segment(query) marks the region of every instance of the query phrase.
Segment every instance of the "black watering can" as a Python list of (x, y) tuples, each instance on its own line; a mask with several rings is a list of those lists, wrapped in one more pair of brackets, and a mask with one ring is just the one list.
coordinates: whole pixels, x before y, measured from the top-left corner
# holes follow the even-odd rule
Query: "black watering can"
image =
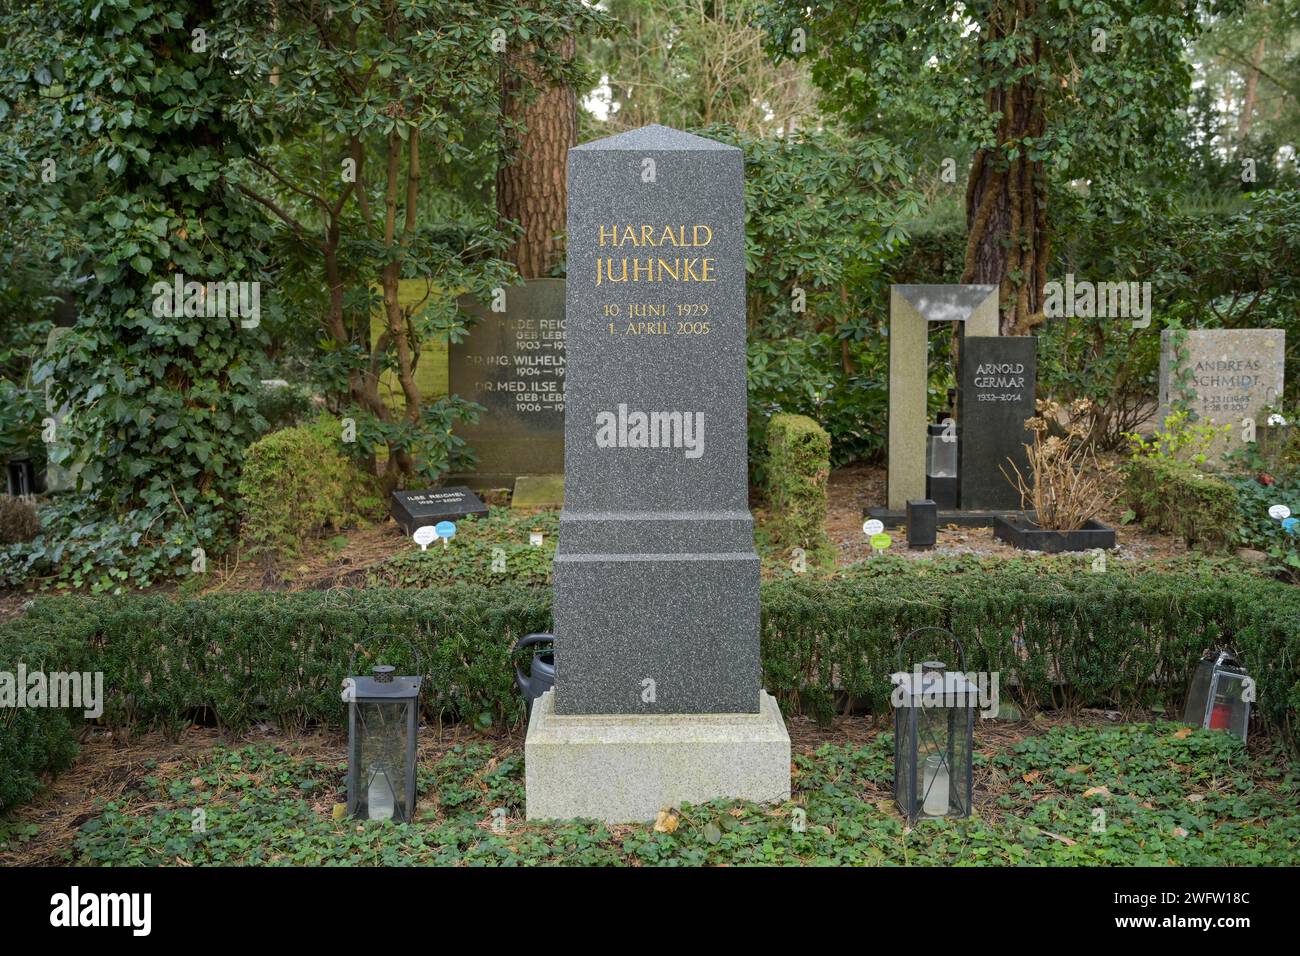
[[(530, 712), (534, 701), (555, 685), (555, 666), (553, 649), (541, 653), (533, 652), (530, 673), (525, 674), (522, 668), (516, 665), (516, 682), (527, 703)], [(541, 644), (553, 645), (554, 635), (547, 633), (534, 633), (525, 636), (515, 643), (511, 657), (518, 651)]]

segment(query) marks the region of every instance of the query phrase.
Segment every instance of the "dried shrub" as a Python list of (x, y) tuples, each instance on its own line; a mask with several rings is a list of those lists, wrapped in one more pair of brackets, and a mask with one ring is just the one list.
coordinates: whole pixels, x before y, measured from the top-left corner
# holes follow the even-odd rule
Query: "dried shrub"
[(23, 499), (6, 495), (0, 495), (0, 545), (9, 545), (25, 543), (34, 539), (42, 529), (34, 504)]
[(1037, 400), (1038, 415), (1026, 421), (1025, 426), (1033, 435), (1032, 444), (1026, 444), (1030, 475), (1024, 476), (1014, 461), (1008, 461), (1014, 474), (1004, 473), (1020, 493), (1023, 510), (1033, 510), (1038, 527), (1050, 530), (1069, 531), (1080, 529), (1102, 512), (1113, 497), (1115, 470), (1113, 466), (1098, 459), (1090, 438), (1096, 425), (1097, 408), (1089, 398), (1079, 398), (1069, 406), (1069, 420), (1062, 435), (1049, 434), (1050, 423), (1060, 420), (1061, 406), (1054, 400)]

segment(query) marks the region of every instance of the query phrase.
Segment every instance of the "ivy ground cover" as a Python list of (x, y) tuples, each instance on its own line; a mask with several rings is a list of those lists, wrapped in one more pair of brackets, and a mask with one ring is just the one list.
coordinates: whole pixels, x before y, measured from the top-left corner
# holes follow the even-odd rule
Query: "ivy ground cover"
[[(70, 834), (60, 855), (68, 862), (86, 865), (916, 865), (1293, 865), (1300, 860), (1300, 767), (1267, 741), (1255, 741), (1248, 751), (1224, 735), (1169, 723), (1056, 725), (1030, 721), (1023, 733), (985, 728), (977, 742), (976, 815), (968, 821), (930, 821), (909, 829), (891, 803), (892, 737), (868, 731), (849, 742), (802, 741), (795, 749), (792, 800), (771, 808), (734, 800), (673, 808), (654, 824), (612, 827), (595, 822), (529, 823), (524, 820), (523, 758), (517, 743), (475, 737), (422, 761), (419, 814), (408, 826), (354, 821), (342, 815), (344, 770), (342, 742), (307, 750), (271, 743), (215, 748), (199, 756), (145, 766), (129, 785)], [(21, 841), (39, 827), (39, 806), (0, 829), (0, 858), (21, 859)]]

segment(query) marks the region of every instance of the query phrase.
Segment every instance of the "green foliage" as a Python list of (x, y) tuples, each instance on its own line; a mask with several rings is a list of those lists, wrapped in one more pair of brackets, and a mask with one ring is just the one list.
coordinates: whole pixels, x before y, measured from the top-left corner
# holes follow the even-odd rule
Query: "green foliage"
[(845, 341), (831, 332), (776, 340), (751, 337), (748, 344), (749, 453), (753, 481), (765, 483), (767, 422), (772, 415), (784, 412), (804, 415), (818, 422), (832, 436), (831, 461), (836, 466), (877, 455), (884, 449), (884, 432), (873, 424), (886, 418), (888, 403), (887, 341), (873, 336), (870, 342), (848, 349), (850, 372), (845, 370)]
[[(873, 560), (866, 571), (834, 575), (790, 575), (763, 583), (762, 638), (764, 685), (779, 697), (786, 712), (831, 717), (837, 692), (844, 692), (885, 713), (900, 637), (924, 624), (949, 627), (963, 639), (970, 669), (1000, 672), (1002, 693), (1027, 706), (1177, 704), (1204, 649), (1230, 641), (1238, 647), (1257, 682), (1256, 714), (1294, 746), (1300, 726), (1300, 592), (1290, 585), (1217, 567), (1184, 572), (1060, 573), (1018, 563), (906, 562), (906, 574)], [(26, 616), (0, 627), (0, 669), (13, 671), (18, 660), (46, 659), (50, 669), (102, 669), (109, 692), (104, 719), (109, 726), (177, 728), (202, 714), (235, 731), (263, 718), (293, 729), (314, 721), (339, 726), (344, 714), (338, 688), (344, 676), (367, 661), (351, 661), (354, 642), (400, 666), (412, 666), (410, 644), (418, 649), (426, 676), (425, 717), (456, 716), (473, 722), (518, 721), (524, 712), (514, 686), (508, 650), (519, 636), (552, 629), (550, 589), (460, 586), (443, 589), (214, 594), (181, 601), (158, 596), (41, 598)], [(23, 711), (20, 720), (41, 723), (44, 738), (64, 740), (73, 730), (60, 710)], [(4, 750), (0, 776), (24, 777), (44, 754)]]
[[(522, 585), (549, 586), (558, 534), (559, 512), (542, 512), (534, 515), (520, 514), (509, 509), (493, 507), (486, 518), (468, 518), (457, 521), (457, 533), (444, 547), (439, 542), (422, 551), (414, 544), (366, 571), (366, 587), (423, 588), (490, 581), (495, 584), (513, 583)], [(543, 545), (530, 545), (531, 531), (543, 532)]]
[(40, 391), (0, 378), (0, 462), (25, 457), (33, 461), (35, 467), (40, 468), (45, 459), (45, 447), (41, 439), (41, 421), (46, 414)]
[(1137, 520), (1149, 530), (1180, 536), (1189, 547), (1196, 545), (1211, 549), (1225, 549), (1238, 543), (1238, 500), (1234, 487), (1220, 476), (1204, 470), (1211, 457), (1220, 451), (1231, 426), (1193, 420), (1193, 414), (1184, 408), (1176, 408), (1167, 414), (1161, 427), (1149, 438), (1130, 433), (1125, 435), (1132, 452), (1123, 469), (1125, 499)]
[(7, 495), (0, 495), (0, 545), (9, 545), (30, 542), (40, 531), (40, 523), (35, 506), (32, 502)]
[(724, 4), (702, 4), (695, 0), (608, 0), (600, 5), (617, 19), (620, 29), (614, 36), (592, 46), (593, 66), (606, 80), (599, 94), (609, 103), (600, 118), (580, 115), (593, 129), (594, 136), (579, 135), (580, 141), (655, 123), (685, 130), (703, 122), (724, 123), (753, 135), (789, 134), (794, 123), (813, 113), (816, 93), (807, 82), (805, 72), (799, 64), (774, 64), (763, 48), (762, 30), (753, 17), (760, 0), (731, 0)]
[(195, 547), (227, 540), (224, 514), (214, 509), (196, 509), (189, 521), (169, 521), (175, 512), (165, 506), (153, 510), (135, 509), (122, 513), (112, 522), (101, 521), (98, 504), (84, 496), (65, 494), (45, 504), (39, 510), (43, 530), (31, 542), (0, 548), (0, 587), (86, 588), (95, 593), (119, 593), (132, 588), (145, 588), (160, 582), (174, 581), (191, 573)]
[[(1191, 85), (1184, 45), (1200, 30), (1199, 4), (1144, 0), (1070, 0), (1019, 7), (1005, 0), (972, 5), (951, 0), (872, 0), (811, 4), (790, 0), (767, 0), (759, 14), (773, 56), (806, 63), (823, 94), (822, 105), (856, 129), (890, 129), (911, 147), (913, 166), (937, 181), (942, 162), (997, 145), (1000, 163), (1023, 156), (1041, 164), (1051, 202), (1054, 233), (1069, 234), (1057, 221), (1057, 212), (1084, 181), (1091, 201), (1116, 220), (1146, 205), (1153, 190), (1185, 157), (1183, 107)], [(996, 132), (1006, 101), (987, 92), (1009, 90), (1023, 83), (1042, 108), (1047, 121), (1042, 131), (998, 143)], [(990, 39), (993, 25), (1017, 25), (1013, 33)], [(1105, 51), (1093, 51), (1097, 30), (1105, 31)], [(797, 29), (808, 39), (806, 53), (793, 44)], [(960, 183), (947, 188), (961, 195)]]
[[(344, 799), (345, 764), (262, 745), (215, 751), (167, 773), (153, 773), (79, 828), (69, 862), (81, 865), (557, 865), (600, 866), (767, 865), (1285, 865), (1294, 862), (1300, 824), (1289, 808), (1297, 796), (1297, 768), (1276, 750), (1250, 756), (1226, 734), (1202, 731), (1186, 734), (1169, 724), (1059, 728), (978, 755), (976, 816), (907, 828), (887, 798), (892, 776), (892, 735), (879, 733), (863, 744), (825, 744), (812, 754), (796, 754), (791, 800), (775, 807), (723, 800), (679, 808), (675, 832), (654, 832), (649, 825), (610, 828), (594, 821), (525, 823), (522, 759), (517, 751), (496, 752), (484, 742), (455, 746), (433, 766), (420, 767), (419, 815), (410, 825), (334, 820), (329, 808)], [(200, 833), (192, 826), (194, 808), (204, 809), (206, 826)], [(482, 824), (504, 810), (503, 833)], [(796, 807), (805, 812), (807, 828), (791, 826)], [(1105, 810), (1105, 826), (1098, 830), (1096, 808)]]
[(784, 550), (797, 547), (804, 549), (810, 559), (818, 561), (833, 560), (834, 551), (826, 535), (827, 487), (830, 471), (830, 435), (812, 419), (800, 415), (778, 414), (771, 417), (768, 432), (767, 492), (772, 514), (770, 530), (775, 544)]
[(1237, 544), (1238, 512), (1238, 495), (1233, 485), (1219, 476), (1201, 472), (1189, 462), (1152, 456), (1136, 456), (1124, 466), (1125, 499), (1138, 521), (1149, 530), (1181, 537), (1189, 547), (1198, 545), (1211, 549), (1224, 549)]
[(851, 138), (831, 132), (806, 132), (780, 139), (750, 137), (718, 125), (699, 132), (739, 147), (745, 152), (747, 308), (749, 339), (750, 452), (761, 471), (768, 417), (778, 411), (807, 415), (827, 429), (832, 439), (832, 459), (836, 464), (875, 454), (884, 442), (871, 423), (887, 406), (887, 341), (884, 336), (889, 266), (904, 252), (907, 236), (902, 222), (917, 213), (919, 196), (912, 187), (903, 151), (877, 136)]
[[(156, 283), (166, 287), (180, 274), (188, 281), (261, 281), (264, 234), (244, 199), (226, 186), (226, 174), (246, 143), (222, 115), (225, 104), (238, 98), (242, 84), (227, 57), (195, 49), (190, 32), (200, 27), (216, 33), (209, 4), (183, 0), (166, 5), (107, 0), (89, 9), (79, 0), (58, 0), (36, 6), (6, 5), (0, 16), (0, 101), (8, 115), (0, 149), (0, 167), (16, 228), (43, 238), (26, 252), (41, 256), (57, 288), (76, 290), (77, 321), (49, 356), (36, 361), (31, 386), (74, 410), (51, 460), (87, 457), (82, 477), (94, 487), (78, 508), (80, 525), (52, 529), (37, 564), (87, 561), (90, 567), (56, 568), (59, 575), (99, 578), (119, 570), (119, 526), (125, 524), (132, 549), (181, 536), (213, 553), (228, 543), (233, 517), (230, 508), (243, 450), (262, 430), (250, 397), (261, 333), (236, 314), (213, 316), (158, 309)], [(87, 523), (106, 539), (105, 560), (69, 540)], [(45, 159), (54, 161), (53, 178), (46, 178)]]
[(292, 384), (285, 386), (268, 386), (260, 384), (252, 391), (257, 414), (267, 422), (267, 430), (271, 432), (305, 423), (313, 417), (316, 407), (310, 389)]
[(366, 508), (373, 510), (379, 500), (375, 479), (364, 474), (343, 452), (341, 423), (324, 414), (313, 424), (282, 429), (256, 441), (247, 451), (239, 485), (243, 521), (241, 534), (256, 549), (287, 555), (297, 554), (303, 542), (318, 536), (328, 529), (340, 529), (355, 521)]
[(1231, 425), (1196, 421), (1193, 414), (1185, 410), (1175, 409), (1167, 414), (1161, 426), (1148, 438), (1135, 434), (1125, 435), (1130, 443), (1132, 460), (1147, 459), (1164, 463), (1184, 463), (1202, 468), (1208, 463), (1231, 431)]
[[(333, 0), (268, 9), (264, 0), (232, 0), (222, 8), (222, 54), (245, 83), (239, 96), (227, 99), (227, 115), (256, 148), (230, 171), (241, 192), (258, 202), (274, 231), (277, 280), (285, 291), (285, 313), (299, 348), (337, 411), (355, 420), (361, 453), (385, 452), (390, 483), (417, 474), (430, 483), (472, 462), (454, 426), (474, 419), (478, 406), (458, 398), (422, 395), (416, 376), (421, 349), (436, 342), (461, 342), (468, 330), (455, 301), (462, 293), (487, 302), (495, 289), (513, 285), (516, 270), (504, 259), (513, 229), (500, 223), (492, 198), (492, 173), (520, 131), (502, 116), (501, 85), (531, 79), (584, 85), (584, 61), (561, 53), (566, 44), (606, 31), (611, 21), (597, 6), (573, 0), (440, 0), (418, 4), (371, 0)], [(418, 303), (403, 303), (400, 281), (423, 279), (428, 294)], [(389, 406), (388, 380), (401, 383), (395, 409)], [(374, 315), (383, 315), (382, 333), (371, 332)]]
[(1285, 504), (1294, 512), (1300, 515), (1300, 479), (1280, 480), (1269, 486), (1263, 485), (1253, 476), (1225, 476), (1225, 480), (1234, 490), (1238, 511), (1235, 518), (1240, 545), (1261, 551), (1267, 556), (1266, 569), (1294, 583), (1300, 584), (1300, 539), (1283, 529), (1281, 523), (1268, 515), (1268, 508), (1276, 504)]
[[(84, 723), (82, 712), (47, 708), (24, 708), (0, 706), (0, 811), (25, 801), (41, 789), (43, 774), (58, 771), (70, 765), (77, 752), (77, 741)], [(62, 622), (55, 628), (35, 623), (44, 617), (38, 612), (31, 625), (10, 626), (11, 630), (0, 639), (0, 671), (16, 677), (20, 665), (24, 665), (28, 672), (87, 671), (86, 663), (93, 657), (93, 628), (87, 620), (80, 627), (72, 616), (57, 615)]]

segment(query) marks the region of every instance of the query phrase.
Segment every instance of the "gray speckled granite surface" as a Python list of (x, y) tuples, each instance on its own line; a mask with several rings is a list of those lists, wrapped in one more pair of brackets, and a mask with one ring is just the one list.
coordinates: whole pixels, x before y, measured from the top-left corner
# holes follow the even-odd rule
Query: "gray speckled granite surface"
[(743, 154), (733, 147), (654, 125), (570, 150), (566, 329), (565, 494), (554, 574), (558, 714), (757, 713), (759, 706), (759, 575), (747, 498)]

